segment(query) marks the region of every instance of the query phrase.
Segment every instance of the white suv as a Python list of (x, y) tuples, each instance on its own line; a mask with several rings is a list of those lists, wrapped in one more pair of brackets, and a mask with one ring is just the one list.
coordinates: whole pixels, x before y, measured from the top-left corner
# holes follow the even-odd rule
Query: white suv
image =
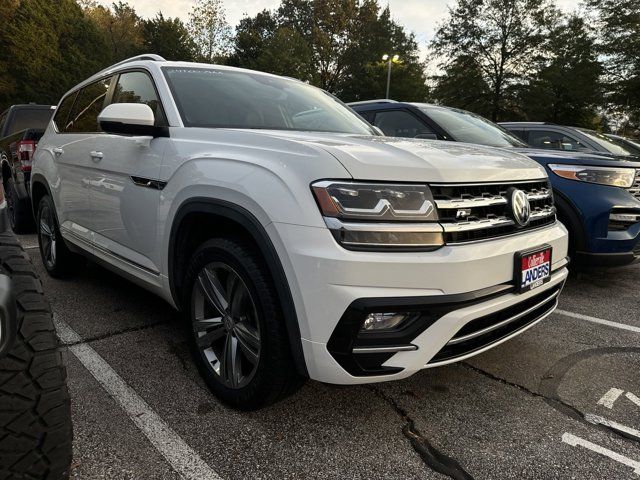
[(36, 151), (31, 182), (43, 264), (52, 276), (66, 275), (77, 261), (75, 254), (87, 256), (155, 293), (185, 314), (197, 364), (212, 391), (227, 403), (242, 409), (258, 408), (291, 393), (305, 377), (338, 385), (403, 379), (420, 370), (465, 359), (521, 333), (553, 311), (567, 275), (567, 232), (556, 220), (551, 189), (543, 168), (525, 157), (500, 150), (454, 143), (382, 137), (340, 101), (323, 91), (292, 79), (229, 67), (167, 61), (154, 55), (144, 55), (116, 64), (78, 85), (64, 96)]

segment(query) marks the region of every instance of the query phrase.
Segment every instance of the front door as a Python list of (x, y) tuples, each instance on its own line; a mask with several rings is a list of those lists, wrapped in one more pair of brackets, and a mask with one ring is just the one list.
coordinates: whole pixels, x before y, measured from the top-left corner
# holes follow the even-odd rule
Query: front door
[[(163, 154), (169, 139), (163, 138), (134, 137), (110, 134), (103, 134), (97, 140), (94, 160), (97, 167), (92, 176), (90, 190), (92, 210), (92, 225), (96, 254), (106, 254), (134, 274), (143, 277), (159, 274), (160, 252), (154, 251), (157, 247), (157, 215), (162, 184), (158, 182)], [(144, 71), (133, 71), (119, 74), (111, 103), (146, 103), (155, 111), (157, 123), (165, 121), (151, 77)]]

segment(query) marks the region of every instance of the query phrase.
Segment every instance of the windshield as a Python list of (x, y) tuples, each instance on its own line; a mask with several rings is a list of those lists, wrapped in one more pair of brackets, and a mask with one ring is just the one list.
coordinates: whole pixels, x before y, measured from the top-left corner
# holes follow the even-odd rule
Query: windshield
[(632, 154), (629, 151), (622, 147), (616, 144), (612, 141), (603, 135), (595, 131), (586, 129), (578, 128), (579, 131), (586, 136), (591, 140), (599, 145), (609, 152), (617, 155), (628, 156)]
[(185, 125), (191, 127), (258, 129), (329, 132), (368, 135), (372, 135), (373, 131), (364, 120), (332, 96), (319, 89), (294, 80), (252, 72), (210, 68), (166, 67), (163, 70)]
[(38, 129), (42, 130), (46, 129), (48, 123), (54, 111), (50, 106), (45, 108), (26, 108), (17, 110), (12, 118), (10, 128), (8, 135), (27, 129)]
[(501, 127), (480, 116), (461, 110), (445, 108), (434, 106), (420, 106), (419, 108), (430, 117), (445, 130), (454, 137), (456, 141), (499, 147), (527, 147), (526, 144)]

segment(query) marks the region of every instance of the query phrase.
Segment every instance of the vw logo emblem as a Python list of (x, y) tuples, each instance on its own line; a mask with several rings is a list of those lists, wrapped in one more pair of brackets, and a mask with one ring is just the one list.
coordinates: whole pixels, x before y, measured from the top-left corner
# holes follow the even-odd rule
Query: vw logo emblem
[(524, 191), (514, 188), (511, 191), (510, 199), (513, 215), (516, 222), (519, 226), (523, 227), (529, 224), (531, 213), (531, 207), (527, 195)]

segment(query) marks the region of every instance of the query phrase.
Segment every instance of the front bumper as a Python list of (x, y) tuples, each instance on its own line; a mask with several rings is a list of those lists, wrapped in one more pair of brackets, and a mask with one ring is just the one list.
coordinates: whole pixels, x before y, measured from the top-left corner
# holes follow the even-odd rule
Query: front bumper
[[(286, 255), (284, 266), (294, 297), (307, 369), (311, 378), (329, 383), (356, 384), (404, 378), (423, 368), (459, 360), (483, 350), (476, 345), (464, 354), (438, 358), (437, 356), (465, 325), (472, 321), (518, 305), (537, 295), (555, 288), (559, 291), (567, 276), (567, 231), (559, 222), (550, 226), (517, 235), (480, 242), (444, 247), (434, 252), (416, 253), (388, 253), (347, 251), (338, 245), (327, 229), (285, 224), (273, 224), (269, 226), (282, 242), (281, 256)], [(341, 361), (330, 343), (341, 319), (354, 303), (363, 299), (377, 301), (397, 299), (417, 309), (442, 300), (452, 307), (410, 341), (417, 349), (388, 354), (382, 363), (385, 371), (380, 374), (370, 372), (364, 375)], [(529, 249), (546, 243), (553, 246), (552, 281), (531, 292), (520, 294), (513, 293), (514, 259), (515, 252)], [(537, 319), (512, 332), (492, 339), (487, 347), (498, 344), (532, 325)]]

